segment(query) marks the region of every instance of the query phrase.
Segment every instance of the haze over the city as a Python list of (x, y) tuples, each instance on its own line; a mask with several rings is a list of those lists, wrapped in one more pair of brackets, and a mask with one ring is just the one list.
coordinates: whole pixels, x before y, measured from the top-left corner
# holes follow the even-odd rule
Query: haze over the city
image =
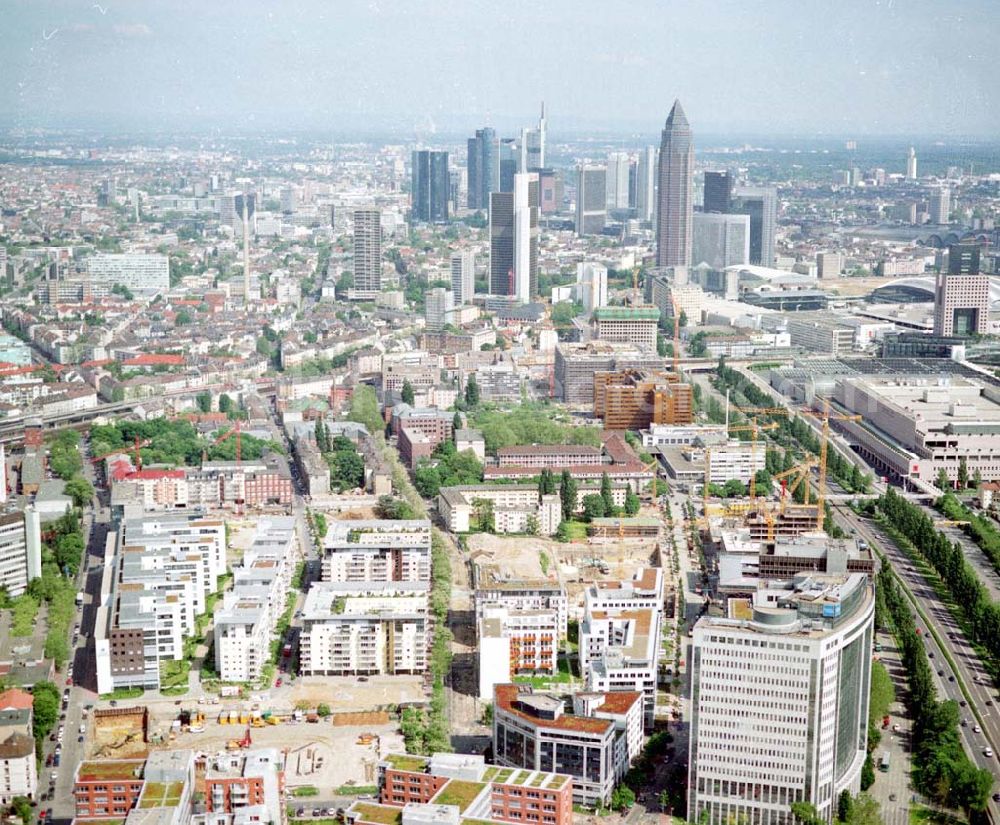
[(827, 3), (775, 0), (766, 4), (721, 0), (709, 4), (637, 0), (624, 6), (583, 0), (407, 3), (394, 0), (304, 0), (298, 3), (179, 0), (3, 0), (0, 53), (0, 124), (9, 127), (107, 126), (117, 128), (370, 130), (404, 134), (460, 131), (487, 121), (502, 129), (534, 116), (540, 100), (547, 101), (553, 132), (657, 132), (674, 97), (682, 98), (691, 121), (702, 134), (761, 135), (920, 135), (989, 137), (999, 130), (995, 5), (987, 1), (874, 0)]

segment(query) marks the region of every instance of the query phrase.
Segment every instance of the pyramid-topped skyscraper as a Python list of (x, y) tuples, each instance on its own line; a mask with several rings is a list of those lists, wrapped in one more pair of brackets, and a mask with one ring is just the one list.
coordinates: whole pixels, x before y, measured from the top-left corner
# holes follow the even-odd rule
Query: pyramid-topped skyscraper
[(663, 267), (690, 265), (692, 239), (693, 183), (694, 154), (692, 132), (680, 101), (675, 100), (662, 132), (658, 178), (659, 184), (657, 226), (657, 265)]

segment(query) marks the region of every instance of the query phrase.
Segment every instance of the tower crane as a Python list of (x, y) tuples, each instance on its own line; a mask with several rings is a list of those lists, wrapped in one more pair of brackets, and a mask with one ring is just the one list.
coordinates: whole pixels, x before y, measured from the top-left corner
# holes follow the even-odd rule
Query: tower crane
[(817, 530), (822, 530), (825, 517), (827, 462), (829, 435), (829, 420), (848, 421), (862, 421), (862, 416), (854, 414), (843, 414), (839, 413), (831, 414), (830, 409), (829, 399), (824, 399), (824, 408), (821, 413), (812, 410), (804, 411), (804, 415), (821, 418), (822, 422), (819, 467), (819, 477), (817, 487)]
[[(134, 459), (134, 463), (137, 470), (142, 470), (142, 460), (140, 451), (142, 447), (150, 446), (151, 440), (142, 440), (136, 435), (134, 441), (132, 448)], [(91, 459), (91, 463), (97, 463), (113, 455), (120, 454), (128, 451), (128, 448), (120, 448), (95, 457)]]

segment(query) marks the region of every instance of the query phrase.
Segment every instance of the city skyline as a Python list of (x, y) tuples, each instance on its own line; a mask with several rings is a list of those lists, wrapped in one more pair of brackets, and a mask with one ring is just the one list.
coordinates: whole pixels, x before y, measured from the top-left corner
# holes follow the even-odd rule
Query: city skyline
[[(827, 11), (821, 22), (812, 11), (790, 2), (775, 3), (765, 20), (734, 3), (671, 10), (643, 1), (621, 19), (602, 15), (596, 4), (555, 3), (539, 9), (522, 3), (501, 13), (483, 4), (437, 3), (418, 12), (394, 3), (343, 3), (333, 12), (315, 1), (290, 10), (262, 2), (236, 5), (160, 1), (99, 8), (63, 2), (29, 3), (12, 0), (4, 13), (8, 33), (0, 47), (0, 58), (10, 69), (0, 83), (0, 123), (15, 127), (92, 124), (176, 127), (391, 129), (429, 134), (487, 123), (505, 131), (536, 121), (538, 100), (546, 100), (550, 130), (653, 130), (659, 112), (676, 96), (684, 100), (690, 117), (704, 134), (994, 135), (1000, 126), (990, 26), (980, 24), (991, 8), (984, 2), (967, 2), (945, 10), (928, 1), (908, 5), (847, 3)], [(706, 53), (728, 53), (756, 71), (726, 73), (724, 80), (705, 70)], [(603, 34), (592, 59), (578, 62), (576, 72), (558, 71), (597, 27)], [(548, 32), (545, 49), (531, 47), (532, 38), (509, 37), (516, 28)], [(945, 26), (964, 46), (954, 50), (936, 34)], [(458, 35), (473, 28), (481, 33), (474, 46)], [(506, 72), (490, 72), (503, 48)], [(748, 37), (767, 25), (767, 37)]]

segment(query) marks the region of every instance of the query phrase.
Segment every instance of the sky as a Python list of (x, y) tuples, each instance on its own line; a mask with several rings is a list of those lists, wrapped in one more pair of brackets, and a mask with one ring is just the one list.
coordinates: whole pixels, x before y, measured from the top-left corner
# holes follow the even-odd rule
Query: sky
[(108, 129), (275, 130), (419, 134), (466, 133), (487, 123), (502, 129), (531, 124), (545, 99), (550, 136), (612, 133), (657, 135), (674, 98), (681, 99), (696, 135), (1000, 136), (1000, 20), (993, 0), (598, 0), (98, 0), (0, 0), (0, 125), (8, 127), (102, 126)]

